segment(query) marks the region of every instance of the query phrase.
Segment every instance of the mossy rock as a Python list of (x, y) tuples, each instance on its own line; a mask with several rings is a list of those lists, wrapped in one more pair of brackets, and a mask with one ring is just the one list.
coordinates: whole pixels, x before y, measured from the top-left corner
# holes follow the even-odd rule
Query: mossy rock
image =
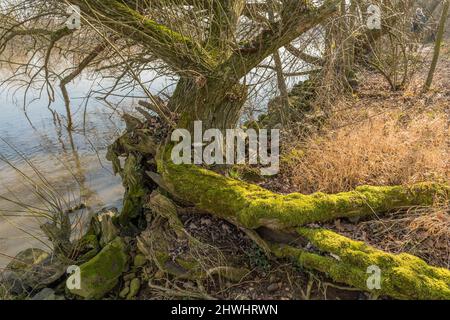
[(147, 263), (147, 259), (144, 255), (140, 254), (137, 254), (134, 258), (134, 263), (133, 261), (134, 266), (138, 267), (142, 267), (143, 266)]
[(8, 264), (6, 269), (17, 271), (24, 271), (29, 270), (32, 266), (40, 263), (47, 259), (50, 255), (50, 254), (41, 249), (35, 248), (28, 248), (18, 253), (12, 261)]
[(71, 293), (82, 297), (86, 299), (100, 299), (117, 285), (119, 277), (126, 270), (128, 258), (126, 245), (120, 237), (118, 237), (104, 247), (95, 257), (80, 266), (81, 284), (79, 289), (70, 289)]
[(92, 234), (87, 234), (79, 240), (76, 247), (78, 247), (79, 251), (77, 259), (78, 263), (82, 263), (87, 261), (93, 258), (100, 251), (100, 247), (99, 242), (96, 235)]
[(43, 250), (36, 248), (30, 248), (20, 252), (16, 256), (8, 265), (5, 273), (2, 274), (3, 281), (11, 292), (15, 294), (20, 294), (26, 291), (37, 290), (53, 283), (59, 279), (65, 274), (66, 264), (55, 256), (53, 256)]
[(130, 288), (131, 287), (127, 286), (125, 287), (120, 291), (119, 296), (121, 298), (125, 299), (129, 293), (130, 292)]
[(130, 283), (129, 292), (127, 296), (127, 299), (132, 299), (137, 295), (139, 291), (141, 286), (141, 282), (139, 278), (133, 278)]

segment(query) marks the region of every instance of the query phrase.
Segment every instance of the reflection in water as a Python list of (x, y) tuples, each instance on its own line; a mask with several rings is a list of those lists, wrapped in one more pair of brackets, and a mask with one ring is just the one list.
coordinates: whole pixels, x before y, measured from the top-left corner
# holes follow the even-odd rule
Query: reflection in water
[[(13, 103), (12, 98), (4, 92), (0, 92), (0, 158), (7, 161), (0, 161), (0, 195), (14, 201), (7, 201), (0, 197), (0, 268), (6, 264), (9, 256), (14, 256), (18, 251), (32, 246), (46, 249), (48, 244), (39, 227), (48, 219), (42, 215), (30, 214), (29, 208), (36, 208), (35, 213), (55, 210), (35, 192), (40, 189), (32, 184), (48, 184), (47, 189), (54, 190), (45, 195), (55, 197), (70, 213), (73, 228), (78, 232), (82, 221), (94, 212), (106, 206), (120, 207), (123, 193), (120, 178), (114, 176), (109, 162), (105, 160), (106, 147), (117, 136), (121, 129), (121, 122), (118, 116), (94, 101), (87, 112), (74, 110), (74, 120), (79, 124), (75, 132), (69, 132), (62, 126), (60, 121), (49, 112), (45, 100), (33, 105), (27, 112), (28, 121), (21, 109)], [(86, 208), (76, 210), (68, 210), (81, 203), (85, 203)], [(62, 101), (55, 101), (55, 109), (63, 107)], [(77, 90), (82, 91), (83, 83), (79, 83)], [(26, 204), (27, 210), (20, 204)]]

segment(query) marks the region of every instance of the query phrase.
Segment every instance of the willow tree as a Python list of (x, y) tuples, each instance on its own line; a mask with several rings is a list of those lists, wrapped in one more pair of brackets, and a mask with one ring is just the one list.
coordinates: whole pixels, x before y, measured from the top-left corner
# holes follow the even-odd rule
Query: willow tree
[[(207, 264), (197, 253), (208, 247), (187, 233), (178, 216), (179, 212), (208, 213), (227, 220), (242, 229), (268, 256), (293, 259), (302, 266), (325, 273), (336, 281), (367, 290), (368, 267), (375, 265), (381, 269), (381, 288), (378, 293), (400, 298), (450, 298), (450, 270), (430, 266), (418, 258), (407, 254), (390, 254), (327, 230), (314, 228), (309, 225), (339, 218), (366, 217), (399, 207), (432, 204), (434, 197), (449, 193), (448, 186), (430, 183), (387, 187), (365, 186), (341, 194), (280, 195), (248, 183), (232, 179), (222, 174), (224, 170), (209, 171), (207, 166), (177, 165), (172, 162), (170, 155), (172, 145), (168, 137), (153, 127), (155, 116), (167, 131), (182, 128), (192, 131), (194, 121), (201, 120), (204, 129), (214, 128), (223, 130), (236, 127), (251, 88), (247, 78), (250, 72), (283, 47), (305, 60), (322, 62), (295, 47), (293, 43), (314, 30), (319, 30), (339, 12), (343, 0), (308, 1), (296, 0), (271, 1), (217, 0), (70, 0), (66, 1), (47, 1), (45, 7), (55, 6), (52, 12), (53, 16), (65, 11), (64, 4), (78, 5), (81, 10), (83, 27), (81, 31), (62, 29), (50, 32), (45, 29), (28, 26), (27, 22), (11, 22), (5, 33), (9, 39), (29, 34), (49, 40), (52, 48), (61, 40), (89, 30), (89, 37), (78, 43), (91, 48), (90, 53), (79, 58), (80, 64), (62, 78), (65, 85), (73, 74), (96, 62), (96, 70), (121, 70), (142, 86), (148, 97), (139, 109), (145, 120), (126, 114), (124, 118), (128, 129), (110, 146), (107, 157), (112, 161), (115, 172), (121, 174), (126, 190), (123, 209), (118, 221), (124, 230), (145, 213), (148, 224), (147, 229), (138, 237), (138, 246), (161, 270), (179, 277), (198, 279), (211, 274), (212, 270), (233, 274), (233, 266), (221, 266), (210, 256)], [(136, 74), (143, 66), (158, 63), (157, 72), (166, 72), (176, 76), (176, 87), (167, 99), (152, 95)], [(175, 258), (170, 258), (169, 252), (181, 243), (187, 248)], [(67, 50), (67, 41), (59, 47)], [(80, 55), (73, 47), (70, 52)], [(126, 158), (122, 167), (120, 157)]]

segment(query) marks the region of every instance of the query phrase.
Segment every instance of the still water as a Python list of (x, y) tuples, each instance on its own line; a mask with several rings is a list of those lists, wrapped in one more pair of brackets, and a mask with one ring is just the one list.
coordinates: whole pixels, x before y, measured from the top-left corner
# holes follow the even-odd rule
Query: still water
[[(34, 102), (28, 105), (25, 113), (23, 107), (23, 90), (15, 91), (0, 88), (0, 268), (4, 267), (8, 260), (20, 250), (30, 247), (46, 247), (46, 240), (38, 226), (47, 221), (41, 217), (30, 216), (29, 212), (21, 208), (21, 203), (45, 209), (46, 205), (36, 194), (27, 179), (41, 183), (42, 175), (54, 191), (70, 205), (83, 201), (88, 206), (82, 214), (87, 215), (104, 207), (114, 206), (120, 208), (123, 194), (120, 178), (113, 175), (110, 163), (105, 158), (106, 148), (120, 133), (123, 128), (123, 124), (117, 111), (94, 98), (87, 101), (83, 98), (92, 87), (93, 82), (87, 79), (81, 79), (69, 87), (72, 98), (72, 109), (75, 126), (75, 130), (71, 133), (57, 123), (48, 107), (48, 101), (45, 94), (38, 100), (39, 91), (30, 92), (29, 99), (38, 98)], [(60, 94), (50, 107), (64, 116), (64, 107)], [(16, 204), (1, 198), (5, 197), (16, 202)]]

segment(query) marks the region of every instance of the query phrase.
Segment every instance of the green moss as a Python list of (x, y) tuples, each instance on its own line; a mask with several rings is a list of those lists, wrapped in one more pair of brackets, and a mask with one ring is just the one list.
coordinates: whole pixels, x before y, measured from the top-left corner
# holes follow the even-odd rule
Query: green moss
[(120, 224), (123, 226), (127, 225), (132, 218), (139, 216), (143, 209), (144, 201), (145, 196), (148, 194), (148, 190), (145, 185), (144, 177), (146, 176), (143, 166), (141, 165), (142, 157), (139, 153), (138, 155), (129, 154), (127, 158), (123, 169), (122, 176), (123, 184), (126, 189), (124, 198), (123, 207), (119, 219)]
[(295, 193), (284, 195), (277, 194), (255, 185), (229, 178), (193, 165), (175, 165), (170, 160), (169, 148), (158, 159), (158, 169), (170, 191), (182, 199), (218, 216), (229, 218), (248, 228), (256, 228), (262, 225), (273, 228), (282, 228), (305, 225), (309, 223), (326, 221), (341, 217), (347, 217), (366, 216), (404, 206), (423, 205), (431, 205), (436, 194), (448, 194), (450, 189), (448, 186), (434, 183), (422, 183), (411, 186), (360, 186), (353, 191), (334, 194), (317, 193), (309, 195)]
[(158, 264), (159, 264), (162, 268), (169, 259), (170, 258), (168, 253), (166, 252), (168, 251), (156, 251), (155, 249), (155, 259), (156, 259)]
[(182, 268), (186, 270), (190, 273), (195, 272), (199, 267), (199, 266), (198, 262), (192, 259), (185, 259), (178, 257), (176, 260), (176, 261)]
[[(102, 6), (107, 6), (114, 9), (114, 18), (126, 21), (126, 26), (131, 26), (138, 31), (134, 37), (141, 37), (142, 43), (146, 43), (150, 42), (153, 46), (152, 50), (161, 52), (164, 59), (175, 61), (186, 64), (189, 63), (198, 64), (204, 67), (211, 68), (217, 64), (217, 62), (208, 51), (203, 48), (198, 42), (191, 38), (181, 34), (142, 15), (137, 11), (130, 7), (117, 1), (109, 0), (103, 0)], [(175, 52), (179, 54), (171, 54), (166, 48), (167, 44), (172, 48), (176, 48)], [(181, 54), (183, 51), (187, 51), (197, 59)]]
[(139, 291), (141, 286), (141, 282), (139, 278), (135, 278), (131, 280), (129, 289), (129, 293), (127, 295), (127, 299), (132, 299), (137, 295)]
[(78, 255), (77, 260), (79, 262), (84, 262), (92, 258), (98, 253), (100, 249), (100, 245), (96, 235), (94, 234), (88, 233), (80, 239), (75, 247), (78, 251)]
[(147, 263), (147, 259), (144, 255), (138, 254), (134, 257), (133, 265), (137, 267), (141, 267), (145, 265)]
[(80, 266), (81, 285), (79, 289), (74, 289), (70, 290), (71, 293), (87, 299), (100, 299), (117, 285), (119, 278), (126, 268), (128, 258), (126, 250), (126, 246), (124, 242), (121, 238), (117, 237), (117, 238), (104, 247), (95, 257)]
[[(313, 253), (288, 246), (274, 247), (274, 251), (278, 257), (294, 257), (301, 266), (325, 273), (335, 281), (348, 284), (365, 291), (369, 291), (367, 284), (368, 277), (372, 274), (366, 272), (369, 266), (376, 266), (380, 268), (381, 274), (381, 289), (374, 291), (381, 295), (386, 295), (400, 299), (450, 299), (450, 270), (430, 266), (424, 261), (414, 256), (404, 253), (398, 255), (387, 253), (369, 246), (362, 242), (352, 240), (329, 230), (300, 228), (296, 230), (300, 235), (306, 238), (318, 249), (320, 253)], [(325, 254), (334, 254), (329, 257)]]

